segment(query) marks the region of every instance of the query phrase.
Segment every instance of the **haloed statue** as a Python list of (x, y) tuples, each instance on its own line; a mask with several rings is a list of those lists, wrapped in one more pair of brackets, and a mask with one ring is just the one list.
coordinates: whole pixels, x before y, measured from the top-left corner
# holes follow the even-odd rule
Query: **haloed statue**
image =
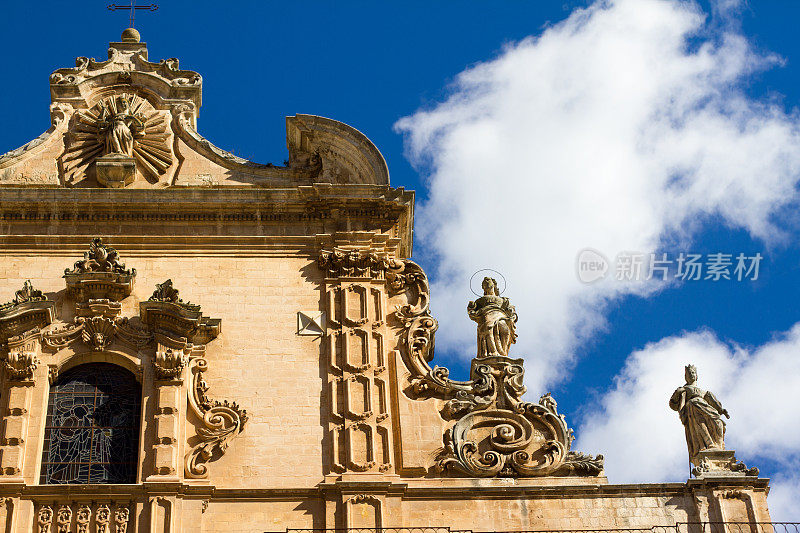
[(697, 379), (697, 368), (691, 364), (685, 367), (685, 374), (686, 384), (675, 390), (669, 401), (670, 408), (678, 412), (681, 421), (684, 426), (690, 459), (696, 464), (697, 453), (708, 450), (724, 450), (725, 423), (722, 417), (730, 418), (728, 412), (711, 392), (703, 390), (696, 385)]
[(111, 99), (107, 105), (104, 101), (100, 103), (100, 115), (97, 124), (104, 146), (104, 154), (120, 154), (132, 157), (134, 149), (134, 136), (144, 130), (144, 117), (132, 109), (128, 100), (122, 97), (117, 105), (117, 99)]
[(486, 277), (481, 284), (485, 295), (469, 303), (467, 309), (469, 317), (478, 324), (477, 330), (478, 358), (497, 356), (508, 356), (510, 345), (516, 342), (515, 324), (517, 320), (517, 315), (508, 298), (499, 296), (497, 282), (492, 278)]

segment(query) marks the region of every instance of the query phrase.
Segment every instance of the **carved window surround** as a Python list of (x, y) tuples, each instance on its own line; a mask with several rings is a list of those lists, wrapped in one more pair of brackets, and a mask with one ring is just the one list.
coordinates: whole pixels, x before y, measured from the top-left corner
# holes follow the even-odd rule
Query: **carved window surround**
[[(55, 303), (27, 282), (10, 303), (0, 306), (0, 358), (5, 386), (1, 397), (4, 420), (0, 437), (0, 483), (35, 483), (42, 443), (29, 441), (30, 412), (39, 412), (46, 407), (48, 385), (62, 372), (80, 364), (95, 362), (111, 362), (131, 370), (142, 384), (144, 395), (153, 397), (154, 441), (143, 444), (145, 454), (152, 453), (152, 471), (141, 471), (140, 478), (151, 482), (207, 479), (209, 472), (206, 463), (224, 453), (230, 441), (243, 430), (247, 417), (246, 412), (233, 402), (209, 400), (203, 373), (210, 365), (205, 356), (205, 345), (220, 334), (221, 320), (203, 316), (200, 306), (181, 300), (170, 279), (158, 285), (150, 299), (140, 303), (138, 316), (124, 317), (120, 301), (132, 291), (136, 273), (119, 261), (119, 254), (99, 239), (93, 240), (83, 259), (65, 271), (66, 289), (65, 298), (75, 306), (69, 323), (55, 320)], [(198, 426), (190, 447), (187, 443), (187, 422)]]

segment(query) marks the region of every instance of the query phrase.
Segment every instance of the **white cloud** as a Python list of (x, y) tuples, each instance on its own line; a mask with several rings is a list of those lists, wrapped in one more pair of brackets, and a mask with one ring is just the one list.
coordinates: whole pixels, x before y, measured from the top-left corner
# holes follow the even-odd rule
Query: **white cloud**
[(688, 333), (662, 340), (630, 355), (612, 388), (600, 398), (596, 408), (585, 416), (577, 433), (576, 449), (605, 454), (607, 473), (611, 482), (640, 482), (679, 481), (688, 478), (688, 458), (683, 428), (676, 413), (668, 408), (667, 401), (674, 389), (683, 384), (683, 366), (691, 362), (698, 367), (700, 387), (714, 392), (732, 416), (727, 425), (726, 444), (749, 466), (759, 466), (759, 459), (781, 464), (788, 474), (775, 480), (769, 499), (773, 521), (796, 519), (800, 477), (793, 474), (800, 465), (800, 427), (797, 423), (796, 407), (800, 402), (800, 323), (786, 334), (754, 350), (747, 350), (734, 344), (722, 342), (709, 332)]
[(398, 121), (397, 128), (405, 134), (408, 154), (429, 178), (430, 200), (421, 207), (417, 228), (425, 251), (435, 259), (432, 307), (441, 324), (436, 343), (440, 349), (460, 351), (466, 358), (474, 356), (474, 327), (465, 314), (470, 274), (485, 266), (503, 272), (509, 283), (507, 292), (519, 313), (519, 341), (512, 354), (527, 357), (527, 383), (533, 394), (565, 376), (574, 349), (604, 325), (603, 305), (627, 293), (648, 294), (655, 286), (610, 282), (584, 286), (576, 280), (574, 263), (577, 251), (590, 246), (612, 256), (621, 251), (654, 252), (666, 239), (688, 240), (703, 219), (713, 215), (770, 243), (781, 237), (773, 216), (794, 199), (800, 165), (800, 142), (796, 118), (771, 103), (751, 100), (740, 88), (758, 70), (771, 67), (777, 60), (757, 54), (731, 24), (709, 23), (693, 3), (674, 0), (621, 0), (595, 3), (535, 36), (506, 48), (498, 57), (459, 73), (445, 102)]

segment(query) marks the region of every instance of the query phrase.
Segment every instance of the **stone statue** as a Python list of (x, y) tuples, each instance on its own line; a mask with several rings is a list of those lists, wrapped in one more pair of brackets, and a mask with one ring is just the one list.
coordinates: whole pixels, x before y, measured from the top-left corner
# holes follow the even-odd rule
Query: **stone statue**
[(697, 368), (691, 364), (685, 367), (685, 374), (686, 384), (675, 390), (669, 401), (670, 408), (678, 412), (681, 421), (684, 426), (690, 459), (696, 465), (698, 453), (707, 450), (724, 450), (725, 423), (722, 419), (723, 414), (727, 419), (730, 415), (722, 406), (713, 393), (701, 389), (695, 385), (697, 378)]
[(99, 131), (104, 137), (104, 155), (113, 154), (120, 154), (133, 157), (134, 139), (133, 131), (144, 129), (144, 123), (138, 114), (132, 111), (127, 100), (123, 98), (118, 100), (120, 102), (119, 107), (107, 105), (101, 107), (101, 115), (98, 124)]
[(499, 296), (497, 283), (493, 278), (485, 277), (482, 284), (484, 295), (475, 301), (469, 303), (467, 309), (469, 317), (478, 324), (477, 331), (478, 358), (497, 356), (508, 356), (510, 345), (516, 342), (515, 324), (517, 320), (517, 315), (508, 298)]

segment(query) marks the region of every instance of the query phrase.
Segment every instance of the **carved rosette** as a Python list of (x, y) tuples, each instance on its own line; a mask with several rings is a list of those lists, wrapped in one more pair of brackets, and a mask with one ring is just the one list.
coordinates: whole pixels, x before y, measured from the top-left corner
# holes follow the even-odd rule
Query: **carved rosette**
[(445, 401), (441, 413), (444, 419), (456, 421), (444, 434), (444, 449), (437, 458), (436, 468), (440, 473), (450, 472), (476, 477), (528, 477), (552, 475), (598, 476), (603, 472), (603, 457), (578, 453), (570, 450), (573, 434), (550, 394), (543, 395), (537, 403), (526, 402), (521, 399), (525, 392), (523, 360), (500, 355), (483, 354), (473, 360), (469, 382), (450, 380), (448, 369), (427, 364), (433, 359), (434, 335), (439, 323), (429, 314), (429, 282), (421, 268), (409, 260), (392, 260), (388, 266), (385, 277), (396, 308), (393, 318), (402, 330), (404, 361), (411, 372), (409, 393), (417, 397), (434, 397)]
[(207, 370), (208, 363), (202, 356), (190, 359), (189, 366), (191, 374), (188, 396), (191, 409), (197, 417), (201, 419), (202, 425), (196, 430), (200, 441), (192, 447), (185, 457), (185, 475), (189, 478), (203, 478), (208, 476), (208, 469), (205, 463), (213, 458), (215, 452), (221, 454), (225, 452), (230, 443), (243, 429), (248, 418), (245, 410), (241, 409), (235, 402), (211, 400), (206, 393), (209, 387), (203, 378), (203, 372)]

